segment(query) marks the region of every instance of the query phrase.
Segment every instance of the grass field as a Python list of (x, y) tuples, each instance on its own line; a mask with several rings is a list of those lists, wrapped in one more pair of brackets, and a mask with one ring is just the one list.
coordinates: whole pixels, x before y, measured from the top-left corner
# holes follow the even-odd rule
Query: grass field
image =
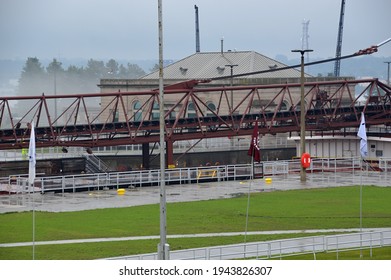
[[(256, 193), (251, 195), (248, 231), (285, 230), (355, 228), (359, 227), (359, 187), (345, 187)], [(159, 204), (133, 207), (104, 209), (61, 213), (36, 212), (36, 241), (106, 237), (140, 236), (159, 235)], [(167, 234), (215, 233), (220, 232), (241, 232), (245, 230), (247, 201), (247, 196), (228, 199), (167, 204)], [(36, 257), (42, 259), (90, 259), (150, 252), (156, 251), (156, 241), (139, 241), (113, 242), (81, 244), (36, 246)], [(363, 227), (391, 227), (391, 188), (364, 186), (363, 191)], [(32, 240), (32, 212), (0, 214), (0, 227), (1, 243), (20, 242), (27, 242)], [(169, 240), (172, 250), (243, 242), (243, 236), (228, 238), (212, 238), (176, 239)], [(0, 259), (31, 259), (31, 247), (20, 247), (18, 248), (0, 248)], [(263, 240), (268, 236), (252, 236), (248, 241)]]

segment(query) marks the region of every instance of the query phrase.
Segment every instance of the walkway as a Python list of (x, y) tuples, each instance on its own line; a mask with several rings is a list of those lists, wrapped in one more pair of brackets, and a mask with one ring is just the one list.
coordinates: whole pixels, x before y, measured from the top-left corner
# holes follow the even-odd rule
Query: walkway
[[(37, 241), (33, 245), (33, 242), (2, 243), (0, 243), (0, 247), (21, 247), (37, 245), (52, 245), (67, 244), (86, 243), (105, 242), (122, 241), (143, 240), (158, 239), (161, 237), (157, 235), (153, 236), (140, 236), (126, 237), (104, 238), (75, 239), (65, 240)], [(266, 235), (289, 234), (321, 233), (336, 233), (334, 232), (342, 233), (346, 232), (347, 233), (358, 232), (361, 230), (358, 228), (350, 228), (348, 229), (331, 229), (299, 230), (289, 230), (267, 231), (263, 231), (247, 232), (247, 236), (248, 235)], [(167, 238), (169, 239), (182, 238), (191, 238), (214, 237), (238, 236), (246, 234), (245, 232), (227, 232), (223, 233), (208, 233), (198, 234), (168, 235)], [(385, 231), (391, 231), (391, 228), (365, 228), (362, 232)]]

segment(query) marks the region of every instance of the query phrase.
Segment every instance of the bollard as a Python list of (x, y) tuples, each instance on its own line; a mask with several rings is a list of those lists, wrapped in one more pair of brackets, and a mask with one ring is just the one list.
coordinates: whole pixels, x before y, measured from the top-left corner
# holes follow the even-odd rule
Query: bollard
[(117, 194), (120, 195), (124, 195), (125, 193), (125, 189), (121, 188), (119, 189), (117, 189)]

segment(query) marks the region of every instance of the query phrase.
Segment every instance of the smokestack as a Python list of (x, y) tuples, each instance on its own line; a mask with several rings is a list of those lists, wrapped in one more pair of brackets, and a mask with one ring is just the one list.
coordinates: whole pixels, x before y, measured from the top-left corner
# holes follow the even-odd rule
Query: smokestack
[(224, 43), (224, 37), (222, 37), (221, 40), (221, 54), (224, 55), (224, 45), (223, 47)]
[(195, 17), (196, 33), (196, 52), (200, 52), (200, 44), (199, 27), (199, 21), (198, 12), (198, 8), (195, 4), (194, 6), (195, 10)]

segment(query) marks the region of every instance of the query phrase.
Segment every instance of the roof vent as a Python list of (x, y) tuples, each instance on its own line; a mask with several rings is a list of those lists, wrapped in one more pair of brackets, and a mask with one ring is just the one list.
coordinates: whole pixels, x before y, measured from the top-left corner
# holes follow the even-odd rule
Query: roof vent
[(182, 75), (186, 75), (188, 68), (186, 68), (180, 67), (179, 70), (180, 70)]
[(224, 65), (223, 67), (219, 66), (216, 68), (219, 74), (223, 74), (225, 69)]
[(275, 69), (279, 66), (276, 64), (272, 65), (269, 65), (269, 68), (271, 69)]

